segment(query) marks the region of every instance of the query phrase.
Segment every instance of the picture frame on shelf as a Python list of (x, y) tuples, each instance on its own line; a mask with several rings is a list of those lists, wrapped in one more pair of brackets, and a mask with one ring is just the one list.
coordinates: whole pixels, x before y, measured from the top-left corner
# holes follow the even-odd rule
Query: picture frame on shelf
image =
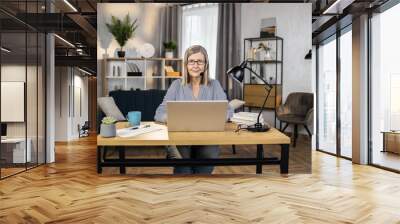
[(274, 37), (276, 34), (276, 18), (274, 17), (270, 17), (272, 18), (265, 18), (261, 20), (260, 36), (261, 38)]

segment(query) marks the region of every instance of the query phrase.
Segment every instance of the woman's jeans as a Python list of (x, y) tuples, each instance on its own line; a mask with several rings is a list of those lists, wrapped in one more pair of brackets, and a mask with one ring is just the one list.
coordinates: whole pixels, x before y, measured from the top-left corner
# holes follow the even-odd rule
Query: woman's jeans
[[(183, 159), (190, 159), (188, 158), (194, 159), (217, 158), (219, 157), (219, 146), (215, 145), (209, 145), (205, 146), (177, 146), (177, 148), (180, 154)], [(175, 167), (174, 168), (174, 174), (211, 174), (214, 168), (214, 166), (196, 166), (192, 167), (182, 166), (177, 166)]]

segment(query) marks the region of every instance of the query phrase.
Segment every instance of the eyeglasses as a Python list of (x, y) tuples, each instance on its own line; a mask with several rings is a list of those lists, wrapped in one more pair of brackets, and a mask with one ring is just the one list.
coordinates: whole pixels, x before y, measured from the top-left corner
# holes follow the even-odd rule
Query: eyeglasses
[(195, 65), (193, 64), (198, 63), (196, 64), (201, 66), (205, 64), (205, 61), (201, 60), (189, 60), (188, 63), (188, 65)]

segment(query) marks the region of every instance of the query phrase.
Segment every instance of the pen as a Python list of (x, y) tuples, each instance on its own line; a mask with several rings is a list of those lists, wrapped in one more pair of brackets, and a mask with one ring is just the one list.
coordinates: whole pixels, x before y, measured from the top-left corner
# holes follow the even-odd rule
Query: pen
[[(131, 130), (139, 129), (140, 127), (141, 126), (138, 126), (131, 128)], [(146, 125), (141, 128), (146, 128), (150, 127), (150, 125)]]

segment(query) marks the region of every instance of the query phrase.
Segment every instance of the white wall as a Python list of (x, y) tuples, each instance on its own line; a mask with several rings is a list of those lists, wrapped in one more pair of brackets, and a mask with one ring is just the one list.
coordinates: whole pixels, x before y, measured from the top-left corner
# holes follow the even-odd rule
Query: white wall
[(283, 58), (283, 100), (291, 92), (299, 91), (312, 92), (312, 87), (311, 60), (305, 60), (304, 57), (312, 47), (312, 33), (311, 20), (312, 16), (311, 7), (311, 3), (290, 4), (274, 3), (266, 4), (254, 3), (242, 4), (242, 22), (241, 26), (242, 32), (242, 38), (259, 37), (261, 20), (264, 18), (276, 17), (277, 29), (276, 34), (284, 39)]
[[(137, 3), (136, 4), (128, 3), (97, 3), (97, 58), (98, 60), (97, 73), (102, 75), (101, 66), (101, 59), (103, 59), (105, 53), (110, 57), (117, 57), (117, 51), (119, 50), (119, 46), (113, 37), (109, 32), (106, 26), (106, 23), (110, 23), (112, 15), (122, 19), (128, 14), (128, 12), (133, 22), (136, 18), (137, 20), (138, 27), (133, 38), (129, 40), (124, 48), (127, 57), (135, 57), (137, 52), (136, 50), (144, 43), (149, 43), (153, 45), (155, 49), (155, 56), (159, 56), (161, 37), (160, 33), (161, 31), (161, 22), (162, 8), (166, 5), (162, 3), (141, 4)], [(102, 96), (102, 83), (101, 79), (98, 79), (98, 96)]]
[[(247, 3), (242, 5), (241, 14), (242, 18), (241, 29), (241, 34), (242, 38), (259, 37), (260, 33), (261, 21), (264, 18), (276, 17), (276, 35), (284, 38), (283, 47), (283, 103), (290, 92), (313, 92), (312, 77), (312, 60), (308, 60), (304, 59), (305, 56), (312, 47), (312, 18), (311, 3), (288, 4), (282, 3)], [(269, 111), (262, 114), (269, 123), (273, 124), (273, 112)], [(302, 128), (301, 133), (306, 133)], [(242, 59), (243, 57), (243, 49), (242, 51)], [(243, 48), (243, 41), (242, 44), (242, 50)]]
[[(9, 64), (7, 65), (2, 65), (1, 68), (1, 81), (18, 81), (27, 83), (25, 77), (26, 73), (26, 68), (28, 72), (28, 73), (32, 72), (34, 67), (30, 66), (26, 67), (24, 63), (24, 65), (16, 64)], [(25, 122), (9, 122), (7, 126), (7, 136), (10, 137), (23, 137), (25, 136), (25, 132), (26, 124)], [(1, 110), (7, 110), (7, 108), (1, 108)]]
[[(72, 96), (74, 99), (74, 113), (72, 113), (73, 117), (71, 127), (72, 127), (71, 134), (72, 138), (77, 139), (75, 138), (79, 138), (79, 133), (77, 128), (78, 124), (81, 126), (83, 125), (85, 121), (88, 121), (88, 105), (89, 107), (88, 98), (88, 77), (86, 76), (81, 76), (84, 74), (80, 72), (76, 70), (75, 69), (74, 82), (74, 93), (73, 91), (74, 96)], [(77, 92), (80, 91), (80, 93)]]
[(55, 70), (55, 99), (55, 125), (56, 123), (55, 132), (55, 141), (68, 141), (68, 124), (67, 120), (68, 116), (68, 106), (69, 108), (68, 102), (69, 98), (68, 93), (69, 80), (68, 73), (68, 67), (56, 67)]
[[(55, 122), (56, 126), (55, 141), (69, 141), (78, 138), (78, 124), (83, 125), (88, 119), (88, 78), (82, 74), (79, 70), (69, 67), (56, 67), (55, 96)], [(79, 109), (77, 105), (81, 105), (82, 109), (82, 114), (79, 113)], [(80, 93), (81, 97), (78, 97)], [(80, 98), (81, 102), (78, 102)]]
[[(45, 109), (44, 104), (44, 81), (43, 83), (44, 74), (42, 74), (42, 68), (40, 67), (22, 64), (6, 64), (1, 65), (1, 81), (11, 81), (24, 82), (26, 86), (26, 107), (22, 106), (20, 113), (26, 112), (26, 120), (22, 122), (7, 122), (7, 137), (25, 137), (25, 133), (31, 141), (31, 147), (33, 161), (36, 161), (36, 157), (38, 154), (38, 163), (44, 163), (45, 140), (44, 137), (45, 132), (44, 127), (45, 123), (45, 119), (43, 110)], [(9, 113), (13, 113), (13, 108), (7, 107), (2, 107), (1, 110)], [(19, 92), (23, 94), (24, 91)]]

